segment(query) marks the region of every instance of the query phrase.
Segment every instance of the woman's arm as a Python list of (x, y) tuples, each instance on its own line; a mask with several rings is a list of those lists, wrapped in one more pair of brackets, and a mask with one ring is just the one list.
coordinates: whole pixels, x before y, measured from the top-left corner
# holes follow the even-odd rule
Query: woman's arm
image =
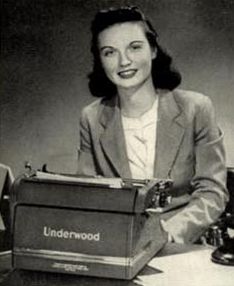
[(206, 97), (195, 117), (195, 129), (194, 133), (195, 147), (195, 155), (196, 161), (195, 170), (195, 174), (191, 182), (194, 190), (192, 194), (190, 203), (181, 211), (166, 221), (164, 227), (173, 238), (175, 242), (182, 243), (191, 243), (197, 240), (203, 232), (207, 229), (210, 224), (214, 223), (224, 210), (228, 199), (228, 192), (226, 188), (226, 177), (225, 154), (223, 143), (223, 136), (216, 124), (214, 111), (210, 98)]

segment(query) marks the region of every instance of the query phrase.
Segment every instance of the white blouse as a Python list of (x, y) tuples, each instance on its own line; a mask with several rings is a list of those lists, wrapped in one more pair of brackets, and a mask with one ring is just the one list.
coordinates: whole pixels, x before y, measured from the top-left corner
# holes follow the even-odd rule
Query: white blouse
[(158, 100), (157, 98), (149, 111), (145, 112), (141, 117), (135, 118), (127, 117), (121, 114), (126, 146), (127, 150), (127, 154), (132, 178), (137, 179), (148, 179), (153, 178), (154, 172), (154, 161), (155, 157), (157, 125), (158, 109)]

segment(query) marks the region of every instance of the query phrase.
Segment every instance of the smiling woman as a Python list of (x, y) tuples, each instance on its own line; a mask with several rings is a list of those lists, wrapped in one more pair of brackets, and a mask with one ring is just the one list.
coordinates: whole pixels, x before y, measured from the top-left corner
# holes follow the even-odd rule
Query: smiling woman
[(128, 22), (126, 23), (116, 24), (102, 31), (98, 37), (98, 46), (100, 50), (100, 56), (102, 65), (107, 76), (117, 87), (119, 94), (123, 93), (119, 90), (132, 88), (136, 89), (148, 82), (150, 82), (147, 84), (153, 86), (151, 73), (152, 59), (155, 58), (156, 52), (156, 48), (152, 49), (145, 35), (144, 27), (141, 22)]
[[(173, 68), (171, 58), (162, 48), (157, 41), (157, 34), (150, 22), (145, 17), (139, 9), (135, 7), (126, 7), (121, 9), (113, 9), (100, 11), (96, 16), (92, 23), (91, 32), (92, 30), (92, 41), (91, 50), (94, 60), (93, 72), (89, 76), (90, 79), (89, 86), (91, 92), (94, 96), (107, 98), (116, 95), (116, 85), (108, 78), (103, 66), (102, 61), (103, 56), (113, 56), (120, 52), (114, 48), (118, 48), (118, 44), (122, 49), (118, 57), (123, 56), (123, 61), (131, 61), (131, 57), (129, 58), (129, 53), (135, 54), (135, 50), (136, 52), (135, 59), (138, 53), (141, 57), (143, 52), (137, 50), (142, 48), (144, 52), (148, 51), (151, 55), (152, 59), (150, 65), (152, 65), (152, 78), (154, 87), (157, 88), (172, 90), (180, 84), (181, 78), (180, 74)], [(102, 48), (108, 48), (104, 54), (100, 45), (101, 40), (105, 41), (108, 46)], [(125, 48), (125, 53), (123, 53), (123, 47), (125, 43), (130, 46)], [(118, 32), (118, 37), (114, 34)], [(109, 46), (112, 42), (113, 46)], [(128, 68), (132, 68), (132, 66), (128, 66)]]
[(92, 94), (100, 98), (83, 109), (80, 124), (80, 150), (78, 164), (78, 172), (87, 175), (141, 179), (162, 178), (171, 178), (174, 183), (171, 193), (180, 202), (176, 210), (166, 212), (162, 214), (163, 227), (168, 233), (171, 240), (182, 243), (188, 243), (195, 242), (211, 223), (215, 222), (225, 208), (227, 201), (225, 155), (223, 144), (223, 135), (216, 123), (213, 105), (207, 96), (195, 92), (177, 89), (181, 81), (181, 76), (172, 66), (172, 59), (161, 47), (158, 43), (158, 36), (152, 25), (137, 7), (124, 7), (119, 9), (112, 9), (98, 12), (92, 24), (92, 40), (91, 51), (93, 55), (93, 70), (89, 77), (89, 87)]

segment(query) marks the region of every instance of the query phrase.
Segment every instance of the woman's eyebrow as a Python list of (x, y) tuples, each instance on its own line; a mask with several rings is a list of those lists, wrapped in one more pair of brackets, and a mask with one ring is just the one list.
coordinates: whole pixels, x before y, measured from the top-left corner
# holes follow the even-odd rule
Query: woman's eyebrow
[(135, 40), (131, 42), (130, 43), (130, 44), (135, 43), (144, 43), (144, 41), (142, 40)]
[[(100, 51), (104, 50), (105, 49), (109, 49), (107, 48), (111, 49), (115, 49), (114, 48), (113, 46), (102, 46), (101, 48), (100, 46)], [(141, 43), (145, 43), (144, 42), (143, 40), (135, 40), (133, 42), (132, 40), (129, 44)]]
[(107, 48), (113, 49), (115, 47), (109, 46), (102, 46), (104, 47), (100, 47), (100, 51), (104, 50), (105, 49), (109, 49)]

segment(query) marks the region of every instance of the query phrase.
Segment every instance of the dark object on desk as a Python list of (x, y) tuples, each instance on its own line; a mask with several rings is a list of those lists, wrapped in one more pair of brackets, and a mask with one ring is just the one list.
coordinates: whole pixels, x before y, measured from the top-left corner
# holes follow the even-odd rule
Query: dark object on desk
[(171, 180), (155, 180), (145, 181), (99, 178), (85, 178), (59, 175), (40, 172), (36, 172), (31, 176), (21, 177), (15, 181), (12, 193), (13, 235), (13, 268), (20, 269), (36, 270), (123, 279), (132, 279), (159, 250), (165, 245), (167, 236), (161, 227), (159, 213), (150, 214), (146, 212), (148, 208), (158, 207), (162, 202), (158, 194), (168, 190), (172, 184)]
[(231, 239), (226, 240), (224, 245), (223, 245), (219, 247), (212, 253), (211, 258), (213, 262), (226, 265), (234, 266), (234, 238), (229, 238)]
[(228, 168), (227, 173), (227, 186), (230, 195), (230, 199), (225, 212), (218, 221), (215, 225), (211, 226), (207, 233), (207, 238), (208, 244), (210, 244), (219, 247), (212, 253), (211, 257), (212, 261), (216, 263), (234, 266), (234, 237), (230, 237), (228, 233), (228, 228), (234, 229), (234, 168)]
[[(229, 191), (230, 199), (227, 206), (226, 211), (228, 213), (230, 213), (234, 215), (234, 168), (230, 168), (230, 166), (227, 170), (227, 188)], [(234, 229), (234, 219), (232, 224), (233, 226)]]
[(220, 219), (217, 224), (219, 230), (221, 231), (223, 239), (222, 242), (216, 250), (212, 253), (211, 257), (212, 261), (217, 263), (234, 266), (234, 237), (229, 237), (227, 229), (230, 228), (234, 229), (234, 171), (233, 167), (228, 169), (227, 183), (227, 187), (229, 191), (230, 195), (230, 200), (227, 206), (226, 213)]
[(234, 213), (233, 215), (228, 213), (221, 217), (215, 226), (211, 227), (210, 229), (211, 233), (213, 231), (212, 235), (210, 235), (210, 240), (211, 238), (210, 244), (217, 246), (219, 247), (212, 253), (211, 258), (213, 262), (227, 265), (234, 266), (234, 237), (230, 237), (228, 233), (228, 228), (233, 228), (234, 224)]
[(10, 249), (10, 208), (9, 203), (10, 205), (9, 199), (10, 181), (9, 176), (9, 172), (7, 168), (2, 168), (0, 165), (0, 253), (2, 252)]

